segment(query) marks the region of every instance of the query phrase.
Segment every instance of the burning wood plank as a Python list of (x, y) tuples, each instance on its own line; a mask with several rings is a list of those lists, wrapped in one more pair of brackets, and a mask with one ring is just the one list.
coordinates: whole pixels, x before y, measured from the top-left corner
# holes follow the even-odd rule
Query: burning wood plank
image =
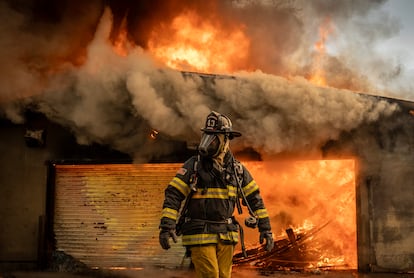
[(273, 270), (277, 270), (288, 267), (291, 268), (298, 268), (303, 269), (313, 265), (318, 261), (319, 255), (317, 251), (312, 249), (311, 244), (307, 244), (314, 236), (316, 234), (330, 223), (330, 221), (320, 227), (311, 229), (305, 232), (295, 234), (294, 230), (291, 228), (286, 229), (287, 238), (276, 240), (274, 247), (270, 252), (267, 252), (264, 247), (260, 246), (259, 247), (246, 250), (247, 257), (244, 257), (242, 252), (235, 254), (233, 258), (233, 262), (235, 266), (253, 266)]

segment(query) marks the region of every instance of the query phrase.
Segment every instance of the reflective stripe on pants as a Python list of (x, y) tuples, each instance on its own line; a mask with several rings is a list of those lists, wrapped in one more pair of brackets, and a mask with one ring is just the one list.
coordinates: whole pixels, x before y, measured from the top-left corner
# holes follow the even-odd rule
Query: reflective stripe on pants
[(194, 265), (197, 277), (200, 278), (230, 278), (231, 276), (234, 245), (228, 244), (224, 244), (220, 242), (219, 243), (206, 245), (194, 246), (191, 247), (191, 260)]

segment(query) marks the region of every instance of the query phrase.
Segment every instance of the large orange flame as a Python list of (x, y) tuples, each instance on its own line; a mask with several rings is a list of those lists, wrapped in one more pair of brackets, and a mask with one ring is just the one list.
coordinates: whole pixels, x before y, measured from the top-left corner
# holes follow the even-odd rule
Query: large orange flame
[(149, 50), (155, 58), (172, 68), (179, 70), (222, 73), (230, 72), (234, 70), (235, 66), (246, 59), (250, 43), (248, 38), (243, 32), (242, 26), (238, 25), (231, 28), (225, 28), (218, 22), (214, 22), (205, 18), (201, 18), (196, 12), (188, 11), (175, 17), (170, 26), (163, 25), (153, 31), (148, 44)]
[(122, 21), (120, 30), (119, 31), (116, 35), (112, 42), (114, 51), (116, 53), (119, 55), (124, 57), (128, 55), (130, 51), (133, 47), (132, 43), (128, 40), (128, 34), (126, 24), (127, 26), (126, 19), (125, 17)]
[(309, 81), (317, 85), (322, 86), (327, 86), (323, 64), (323, 60), (326, 54), (326, 42), (328, 37), (332, 32), (333, 30), (330, 18), (326, 18), (323, 23), (319, 28), (319, 39), (314, 46), (316, 53), (314, 57), (313, 64), (312, 74), (309, 79)]

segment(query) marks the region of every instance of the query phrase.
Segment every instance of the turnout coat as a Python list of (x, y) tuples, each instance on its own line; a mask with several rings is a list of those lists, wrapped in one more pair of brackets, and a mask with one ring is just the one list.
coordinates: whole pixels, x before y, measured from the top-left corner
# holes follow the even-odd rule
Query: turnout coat
[[(239, 241), (238, 234), (238, 224), (233, 216), (236, 204), (244, 193), (243, 206), (247, 202), (258, 219), (258, 225), (259, 231), (271, 230), (268, 212), (265, 207), (257, 184), (245, 166), (234, 158), (230, 151), (225, 154), (223, 167), (215, 166), (212, 160), (194, 156), (188, 159), (177, 172), (165, 190), (165, 197), (162, 211), (160, 229), (179, 229), (182, 234), (182, 242), (183, 246), (213, 244), (219, 241), (230, 244), (235, 244)], [(183, 213), (184, 221), (180, 221), (181, 228), (176, 226), (182, 204), (187, 197), (191, 198), (188, 202), (187, 210)]]

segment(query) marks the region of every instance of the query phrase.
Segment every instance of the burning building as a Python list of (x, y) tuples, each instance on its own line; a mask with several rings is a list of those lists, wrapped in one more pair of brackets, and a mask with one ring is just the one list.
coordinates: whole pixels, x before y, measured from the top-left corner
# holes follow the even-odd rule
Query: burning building
[[(381, 1), (367, 1), (357, 7), (348, 3), (285, 1), (260, 2), (248, 1), (157, 1), (132, 3), (128, 1), (90, 1), (86, 3), (35, 1), (28, 3), (5, 1), (0, 4), (0, 11), (10, 24), (2, 30), (4, 42), (0, 50), (3, 56), (0, 94), (2, 171), (0, 177), (4, 227), (0, 234), (0, 262), (5, 266), (21, 263), (46, 265), (59, 251), (90, 267), (105, 268), (117, 267), (134, 268), (150, 265), (177, 266), (181, 261), (183, 250), (179, 245), (166, 253), (157, 245), (158, 223), (163, 190), (179, 165), (194, 152), (205, 117), (212, 109), (229, 115), (244, 137), (233, 141), (232, 149), (238, 158), (246, 163), (261, 186), (279, 244), (271, 257), (262, 257), (257, 242), (257, 235), (246, 229), (246, 243), (251, 256), (248, 261), (235, 254), (235, 264), (278, 267), (357, 269), (364, 271), (413, 271), (413, 197), (414, 103), (405, 100), (407, 89), (401, 86), (397, 94), (382, 89), (380, 81), (394, 84), (403, 75), (396, 65), (378, 58), (369, 61), (363, 56), (364, 68), (357, 67), (355, 60), (327, 53), (328, 37), (351, 15), (358, 18), (381, 6)], [(395, 25), (382, 22), (388, 31)]]

